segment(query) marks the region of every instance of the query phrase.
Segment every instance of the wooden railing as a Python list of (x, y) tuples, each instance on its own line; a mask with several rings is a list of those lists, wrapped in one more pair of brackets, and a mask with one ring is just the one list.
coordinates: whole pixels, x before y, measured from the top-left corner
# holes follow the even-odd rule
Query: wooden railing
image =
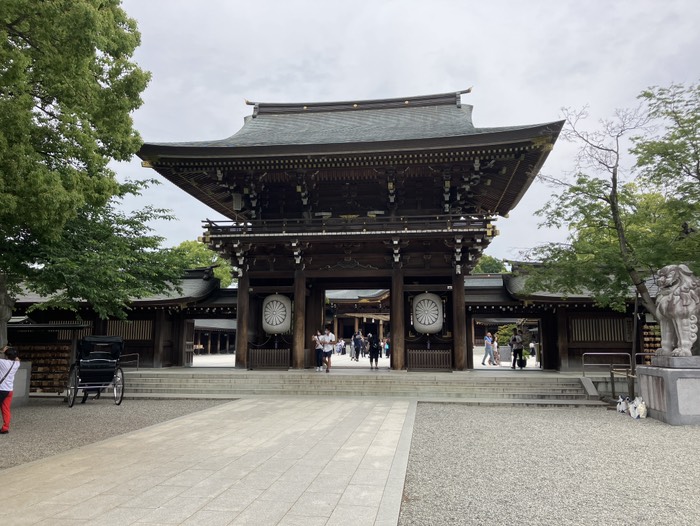
[(443, 215), (415, 216), (357, 216), (351, 215), (310, 219), (277, 219), (253, 220), (244, 222), (205, 220), (202, 225), (206, 230), (206, 235), (213, 239), (220, 238), (232, 238), (297, 234), (304, 235), (339, 233), (346, 235), (356, 232), (361, 233), (410, 233), (414, 231), (449, 231), (483, 233), (490, 234), (491, 218), (447, 214)]
[(289, 369), (291, 362), (291, 350), (288, 348), (269, 349), (257, 348), (249, 348), (248, 367), (250, 370), (257, 369)]
[(452, 351), (449, 349), (441, 349), (409, 348), (407, 351), (407, 370), (427, 370), (452, 371)]

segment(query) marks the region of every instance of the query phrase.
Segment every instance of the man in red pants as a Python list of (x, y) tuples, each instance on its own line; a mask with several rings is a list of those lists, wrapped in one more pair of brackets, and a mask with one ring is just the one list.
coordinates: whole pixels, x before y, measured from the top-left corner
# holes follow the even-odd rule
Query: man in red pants
[(2, 415), (3, 424), (0, 430), (0, 434), (8, 434), (9, 428), (11, 417), (11, 410), (10, 410), (13, 394), (14, 378), (20, 364), (16, 349), (6, 346), (3, 349), (3, 353), (0, 357), (0, 411)]

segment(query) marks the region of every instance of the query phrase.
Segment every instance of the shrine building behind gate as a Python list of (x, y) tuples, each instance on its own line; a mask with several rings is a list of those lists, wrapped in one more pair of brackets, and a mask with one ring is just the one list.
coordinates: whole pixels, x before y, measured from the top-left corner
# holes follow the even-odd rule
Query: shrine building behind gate
[(311, 335), (326, 323), (326, 290), (389, 289), (389, 320), (392, 369), (402, 369), (424, 363), (460, 371), (471, 366), (467, 351), (467, 319), (464, 279), (497, 232), (494, 222), (517, 205), (543, 165), (563, 125), (563, 121), (524, 126), (476, 128), (471, 121), (472, 106), (461, 104), (462, 92), (394, 99), (315, 103), (251, 103), (253, 111), (237, 134), (219, 141), (145, 144), (138, 154), (146, 165), (230, 220), (205, 222), (205, 241), (212, 248), (230, 258), (240, 270), (237, 302), (236, 367), (248, 367), (251, 360), (286, 359), (295, 369), (310, 366)]

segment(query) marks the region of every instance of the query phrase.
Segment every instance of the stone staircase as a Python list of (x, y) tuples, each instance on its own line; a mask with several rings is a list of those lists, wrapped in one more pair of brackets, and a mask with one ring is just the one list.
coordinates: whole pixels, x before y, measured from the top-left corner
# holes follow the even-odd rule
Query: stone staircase
[(488, 375), (471, 372), (435, 373), (383, 371), (379, 372), (334, 370), (329, 374), (310, 371), (253, 371), (202, 369), (184, 369), (125, 370), (125, 398), (210, 398), (231, 399), (252, 396), (321, 396), (368, 397), (404, 397), (428, 400), (490, 405), (584, 406), (603, 405), (595, 392), (585, 386), (580, 377), (550, 374), (505, 373)]

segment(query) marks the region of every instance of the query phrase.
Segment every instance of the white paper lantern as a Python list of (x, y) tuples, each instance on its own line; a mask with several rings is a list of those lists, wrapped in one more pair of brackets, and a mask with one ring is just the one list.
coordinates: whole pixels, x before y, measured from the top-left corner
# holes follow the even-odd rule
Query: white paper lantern
[(263, 302), (262, 307), (262, 320), (263, 330), (269, 334), (281, 334), (289, 332), (291, 325), (291, 300), (287, 297), (279, 294), (275, 294), (266, 297)]
[(416, 331), (423, 334), (433, 334), (441, 331), (443, 324), (443, 305), (439, 296), (431, 293), (424, 293), (416, 296), (413, 302), (413, 326)]

